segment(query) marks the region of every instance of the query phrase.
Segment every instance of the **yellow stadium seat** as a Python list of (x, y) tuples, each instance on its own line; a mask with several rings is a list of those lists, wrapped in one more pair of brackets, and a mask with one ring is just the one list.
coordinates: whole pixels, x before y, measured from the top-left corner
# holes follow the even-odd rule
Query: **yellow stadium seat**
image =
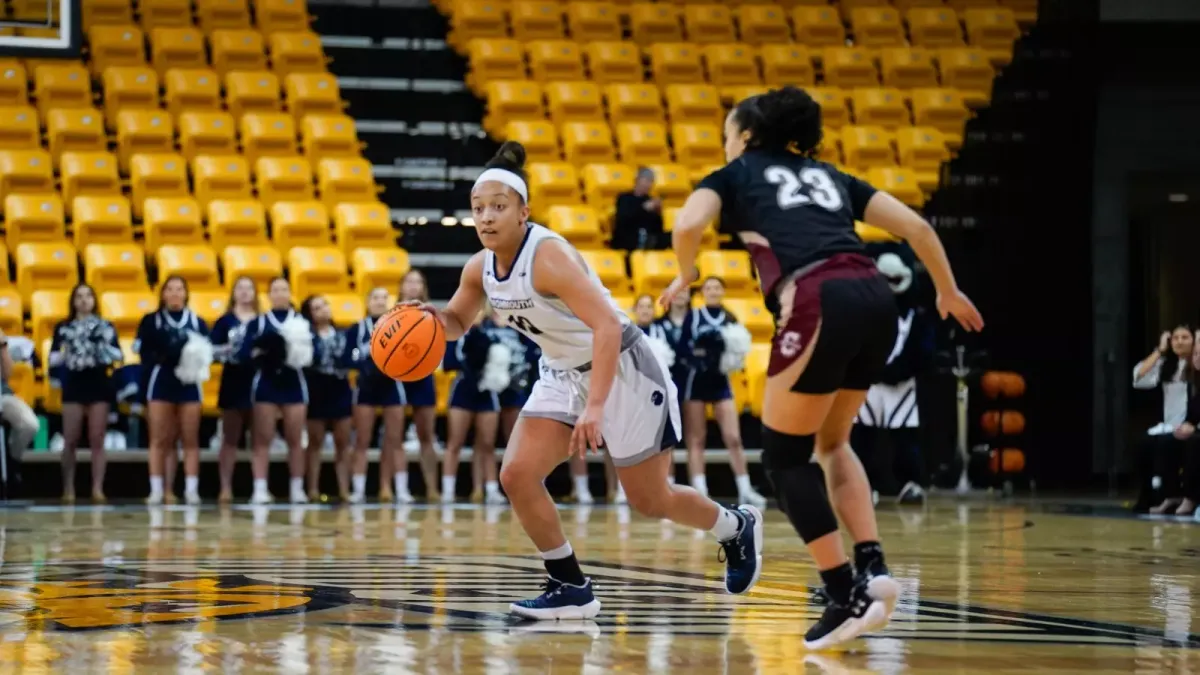
[(841, 137), (839, 131), (825, 126), (822, 131), (822, 142), (819, 148), (819, 153), (818, 158), (823, 161), (840, 166), (843, 162), (841, 151)]
[(506, 3), (495, 0), (460, 0), (454, 3), (454, 11), (450, 19), (451, 31), (447, 40), (453, 45), (465, 45), (476, 39), (483, 38), (507, 38), (507, 22), (505, 16)]
[(288, 251), (287, 258), (293, 292), (298, 297), (306, 297), (312, 294), (342, 292), (349, 290), (346, 259), (339, 249), (331, 247), (295, 247)]
[(961, 46), (964, 42), (961, 26), (954, 10), (943, 6), (930, 6), (910, 9), (907, 13), (907, 18), (912, 44), (917, 47), (932, 48), (940, 48)]
[(375, 179), (371, 172), (371, 163), (364, 159), (358, 158), (331, 157), (322, 160), (317, 165), (317, 189), (321, 194), (321, 200), (327, 206), (332, 207), (343, 202), (375, 202), (379, 197), (379, 191), (375, 185)]
[(652, 164), (646, 166), (654, 173), (654, 185), (652, 189), (652, 194), (661, 199), (666, 206), (682, 205), (692, 190), (692, 185), (689, 179), (687, 167), (680, 164)]
[(208, 67), (203, 35), (193, 27), (155, 27), (150, 30), (150, 47), (153, 66), (161, 77), (170, 69), (175, 68), (191, 69)]
[(506, 127), (504, 139), (520, 142), (525, 148), (527, 160), (533, 162), (553, 162), (561, 159), (556, 127), (551, 122), (544, 120), (535, 121), (510, 121)]
[(107, 140), (102, 115), (98, 110), (91, 108), (51, 109), (46, 115), (46, 128), (51, 154), (56, 162), (63, 152), (101, 152), (107, 150)]
[[(31, 297), (27, 296), (23, 297), (24, 304), (30, 308), (33, 337), (36, 345), (44, 345), (43, 354), (47, 353), (55, 325), (67, 317), (69, 309), (69, 288), (61, 288), (56, 290), (39, 290), (33, 293)], [(44, 358), (43, 367), (48, 366), (47, 362)]]
[(321, 113), (305, 116), (301, 123), (301, 149), (311, 162), (318, 162), (325, 157), (355, 157), (359, 155), (362, 148), (357, 136), (354, 120), (348, 116), (341, 114), (326, 115)]
[(934, 67), (933, 56), (930, 51), (919, 48), (895, 47), (879, 50), (884, 86), (905, 89), (921, 87), (934, 87), (938, 85), (937, 71)]
[(601, 248), (604, 244), (604, 236), (600, 223), (598, 210), (589, 206), (573, 206), (560, 205), (549, 208), (548, 228), (565, 238), (574, 246), (581, 249)]
[[(751, 280), (752, 284), (748, 297), (730, 297), (722, 303), (747, 330), (755, 343), (769, 342), (775, 334), (775, 323), (774, 318), (762, 299), (757, 296), (757, 282)], [(720, 252), (707, 252), (703, 255), (714, 253), (740, 253), (740, 251), (724, 251)]]
[(683, 21), (688, 43), (724, 43), (733, 42), (737, 40), (733, 18), (733, 13), (729, 7), (721, 4), (688, 4), (683, 7)]
[(1011, 9), (1014, 13), (1014, 17), (1019, 24), (1030, 24), (1036, 22), (1038, 10), (1038, 0), (1000, 0), (1000, 5)]
[(981, 48), (987, 53), (993, 65), (1007, 65), (1012, 59), (1013, 42), (1020, 37), (1020, 30), (1013, 10), (1005, 7), (993, 7), (991, 8), (972, 8), (964, 10), (962, 14), (969, 44), (974, 47)]
[[(227, 310), (229, 294), (222, 290), (197, 290), (189, 289), (189, 308), (202, 320), (211, 327)], [(220, 380), (214, 375), (214, 379)]]
[(648, 50), (652, 75), (655, 81), (661, 86), (679, 83), (686, 84), (704, 82), (704, 70), (700, 49), (687, 43), (657, 43), (650, 46)]
[(541, 88), (538, 83), (526, 80), (517, 81), (493, 81), (488, 83), (486, 96), (488, 111), (483, 124), (484, 128), (493, 135), (501, 134), (508, 122), (515, 119), (530, 120), (542, 119), (545, 115)]
[(258, 288), (265, 289), (272, 279), (282, 275), (283, 271), (282, 257), (278, 249), (270, 245), (228, 245), (222, 253), (222, 266), (225, 271), (225, 287), (230, 288), (239, 276), (246, 276), (254, 280)]
[(243, 151), (248, 161), (256, 161), (261, 157), (270, 157), (293, 156), (298, 154), (295, 125), (293, 118), (285, 113), (250, 113), (241, 117), (239, 125)]
[(9, 193), (4, 201), (5, 227), (5, 240), (10, 250), (22, 242), (57, 241), (65, 238), (65, 218), (62, 200), (54, 193), (37, 195)]
[(635, 167), (626, 164), (606, 163), (596, 163), (585, 166), (582, 175), (585, 196), (588, 204), (604, 217), (615, 209), (615, 198), (621, 193), (632, 190), (635, 179)]
[(255, 165), (256, 185), (259, 198), (267, 208), (279, 201), (303, 201), (315, 199), (313, 174), (310, 163), (299, 157), (263, 157), (258, 159)]
[(906, 12), (913, 8), (918, 8), (943, 7), (945, 4), (943, 0), (893, 0), (892, 4), (899, 9)]
[[(703, 230), (700, 248), (703, 250), (707, 250), (715, 248), (717, 244), (717, 233), (713, 223), (709, 223)], [(679, 207), (670, 207), (662, 209), (664, 232), (669, 234), (673, 231), (675, 223), (678, 217)]]
[(989, 61), (987, 52), (973, 48), (947, 48), (938, 51), (938, 62), (942, 76), (941, 85), (950, 88), (957, 89), (968, 106), (977, 107), (985, 105), (990, 101), (995, 70)]
[(148, 31), (160, 26), (187, 26), (192, 24), (191, 5), (189, 0), (142, 0), (138, 4), (142, 28)]
[(919, 185), (916, 174), (912, 169), (905, 167), (873, 167), (867, 173), (867, 181), (877, 188), (887, 192), (906, 204), (914, 208), (921, 208), (925, 202), (924, 193)]
[(278, 32), (270, 35), (268, 43), (273, 70), (278, 74), (283, 76), (297, 72), (322, 72), (326, 70), (328, 61), (322, 48), (319, 36), (310, 31), (300, 31), (296, 32)]
[(324, 296), (331, 306), (333, 315), (332, 319), (334, 324), (338, 326), (347, 326), (360, 320), (366, 313), (363, 297), (357, 293), (329, 293)]
[(592, 82), (552, 82), (544, 86), (551, 120), (557, 124), (569, 121), (583, 121), (602, 120), (604, 116), (603, 100), (599, 86)]
[(133, 155), (152, 153), (173, 153), (175, 147), (174, 126), (171, 116), (159, 110), (126, 109), (118, 113), (117, 121), (118, 159), (123, 170), (128, 170)]
[(674, 84), (666, 87), (667, 110), (671, 121), (675, 123), (689, 122), (723, 124), (725, 113), (717, 88), (711, 85), (697, 84)]
[(856, 124), (880, 126), (886, 129), (894, 129), (911, 124), (911, 118), (902, 93), (898, 89), (878, 88), (859, 88), (852, 92), (852, 102)]
[(845, 44), (846, 40), (845, 29), (836, 9), (826, 5), (820, 6), (800, 6), (795, 8), (792, 13), (796, 41), (811, 47), (840, 46)]
[(144, 42), (144, 34), (137, 27), (130, 25), (96, 25), (88, 29), (89, 52), (91, 61), (92, 71), (95, 75), (101, 74), (106, 68), (116, 66), (139, 66), (145, 64), (146, 60)]
[(95, 243), (113, 243), (132, 242), (133, 236), (131, 208), (128, 199), (118, 193), (107, 195), (92, 195), (76, 196), (70, 203), (74, 234), (74, 242), (77, 249), (85, 250), (88, 245)]
[(524, 53), (520, 43), (510, 39), (480, 39), (471, 40), (468, 53), (470, 69), (467, 80), (474, 92), (483, 93), (491, 81), (524, 80), (527, 76)]
[(230, 113), (238, 119), (247, 113), (258, 112), (278, 112), (282, 106), (279, 80), (273, 73), (264, 70), (251, 72), (231, 72), (226, 74), (224, 79), (227, 105)]
[[(0, 288), (0, 329), (7, 335), (24, 335), (23, 304), (20, 295), (14, 287)], [(9, 384), (15, 389), (20, 390), (13, 384), (11, 377)]]
[(613, 138), (609, 126), (601, 122), (569, 122), (563, 124), (561, 128), (562, 143), (566, 161), (576, 164), (585, 164), (593, 162), (612, 162), (615, 157)]
[(159, 79), (153, 70), (144, 66), (119, 67), (114, 66), (106, 69), (103, 73), (104, 104), (105, 116), (109, 127), (115, 128), (117, 115), (121, 109), (130, 108), (155, 109), (159, 107)]
[[(120, 338), (129, 338), (135, 335), (143, 317), (157, 308), (158, 299), (155, 294), (148, 290), (136, 291), (108, 291), (101, 293), (98, 302), (100, 314), (113, 324)], [(189, 287), (194, 285), (189, 277)]]
[(636, 2), (630, 6), (629, 15), (630, 26), (633, 40), (639, 44), (646, 45), (667, 42), (681, 42), (683, 38), (679, 7), (666, 4), (653, 4), (645, 2)]
[(380, 202), (338, 204), (333, 210), (333, 219), (334, 229), (338, 244), (349, 257), (355, 248), (373, 248), (377, 249), (396, 248), (397, 231), (393, 226), (388, 206)]
[(697, 260), (697, 265), (702, 279), (712, 276), (720, 277), (725, 283), (726, 288), (731, 296), (738, 297), (757, 293), (757, 282), (752, 275), (753, 267), (749, 254), (744, 251), (718, 250), (701, 252)]
[(208, 203), (214, 200), (230, 200), (249, 199), (252, 194), (249, 166), (241, 155), (203, 155), (195, 157), (191, 163), (191, 168), (195, 197), (202, 209), (207, 209)]
[(787, 22), (786, 13), (782, 7), (774, 4), (748, 4), (737, 8), (736, 12), (739, 26), (740, 38), (742, 42), (757, 45), (764, 45), (776, 43), (786, 43), (791, 41), (791, 32)]
[(637, 122), (627, 122), (617, 125), (617, 143), (622, 161), (626, 163), (641, 164), (671, 161), (666, 125), (661, 123)]
[(712, 84), (721, 87), (740, 85), (756, 85), (761, 83), (758, 66), (753, 48), (739, 43), (709, 45), (704, 47), (704, 58), (709, 79)]
[(39, 65), (34, 71), (34, 94), (39, 112), (44, 117), (49, 110), (60, 108), (85, 108), (93, 105), (91, 86), (91, 78), (87, 70), (79, 63), (66, 63), (59, 65)]
[(810, 95), (821, 107), (822, 121), (825, 126), (836, 129), (850, 123), (850, 119), (847, 92), (839, 88), (831, 87), (814, 87), (807, 90)]
[(233, 245), (260, 245), (268, 242), (265, 214), (262, 203), (254, 199), (240, 199), (238, 200), (214, 200), (209, 202), (206, 208), (209, 234), (212, 246), (217, 255), (222, 255), (226, 248)]
[(184, 112), (179, 116), (178, 125), (181, 151), (184, 157), (190, 161), (198, 155), (213, 155), (236, 154), (238, 150), (234, 120), (228, 113), (216, 112)]
[(573, 41), (560, 39), (558, 40), (539, 40), (527, 43), (526, 48), (532, 79), (539, 82), (577, 80), (585, 79), (582, 53), (578, 44)]
[(564, 37), (563, 18), (563, 8), (559, 3), (545, 0), (516, 0), (511, 6), (509, 14), (514, 38), (522, 41), (560, 39)]
[(851, 24), (854, 35), (854, 41), (857, 46), (872, 48), (900, 46), (905, 45), (905, 34), (899, 11), (889, 6), (880, 7), (861, 7), (850, 10)]
[(569, 2), (566, 8), (566, 21), (572, 38), (583, 43), (618, 41), (622, 38), (620, 15), (614, 5), (609, 2)]
[(304, 202), (277, 202), (270, 209), (270, 216), (273, 244), (284, 253), (292, 247), (301, 246), (317, 247), (328, 246), (332, 244), (329, 213), (322, 203), (314, 201)]
[(211, 34), (221, 30), (232, 30), (248, 28), (250, 24), (250, 13), (246, 0), (196, 0), (196, 14), (197, 22), (204, 31)]
[(263, 37), (260, 32), (250, 29), (222, 29), (213, 31), (209, 38), (212, 56), (212, 67), (220, 76), (235, 71), (265, 71), (268, 67)]
[(26, 303), (35, 290), (68, 290), (78, 282), (77, 254), (75, 248), (68, 242), (63, 240), (51, 242), (23, 242), (16, 246), (14, 258), (17, 270), (17, 286), (23, 299)]
[(941, 163), (949, 159), (949, 155), (943, 135), (937, 129), (930, 127), (910, 127), (899, 129), (896, 133), (896, 141), (900, 164), (910, 168), (915, 172), (918, 183), (923, 190), (931, 191), (938, 186)]
[(763, 397), (765, 392), (766, 380), (772, 346), (770, 342), (760, 342), (752, 344), (750, 353), (746, 356), (745, 369), (749, 399), (749, 410), (755, 417), (761, 417)]
[(629, 259), (634, 295), (641, 295), (647, 293), (656, 295), (669, 285), (679, 273), (678, 264), (674, 254), (668, 251), (653, 251), (640, 250), (631, 252)]
[(828, 86), (844, 87), (846, 88), (879, 86), (879, 77), (870, 52), (865, 49), (849, 47), (827, 47), (822, 53), (825, 82)]
[(964, 126), (970, 115), (962, 96), (957, 90), (946, 88), (922, 88), (912, 90), (912, 104), (914, 125), (934, 127), (942, 132), (949, 148), (956, 149), (962, 145)]
[(538, 208), (548, 208), (557, 204), (577, 205), (583, 202), (578, 174), (572, 165), (564, 162), (555, 162), (551, 163), (534, 163), (527, 166), (531, 203), (538, 205)]
[(160, 278), (165, 278), (171, 275), (179, 275), (186, 279), (190, 288), (215, 290), (221, 287), (216, 255), (210, 247), (205, 244), (193, 244), (165, 245), (158, 249), (155, 256)]
[(258, 26), (263, 33), (268, 35), (281, 31), (296, 31), (309, 29), (310, 21), (306, 8), (306, 3), (302, 0), (255, 0), (255, 11)]
[(40, 148), (41, 142), (41, 132), (37, 114), (34, 108), (27, 106), (7, 106), (0, 108), (0, 150), (31, 150)]
[(600, 84), (625, 83), (639, 83), (643, 81), (644, 71), (639, 48), (632, 43), (617, 41), (589, 43), (586, 47), (587, 58), (592, 80)]
[(141, 218), (143, 213), (143, 204), (148, 197), (171, 198), (185, 198), (189, 196), (187, 171), (185, 161), (180, 155), (170, 153), (160, 154), (136, 154), (130, 162), (131, 202), (135, 218)]
[(398, 289), (405, 274), (411, 269), (407, 252), (394, 246), (382, 248), (355, 248), (350, 258), (356, 288), (362, 290), (380, 287)]
[(0, 66), (0, 105), (9, 106), (24, 106), (28, 101), (28, 78), (25, 67), (19, 61), (5, 59)]
[(86, 29), (96, 25), (124, 25), (133, 23), (132, 4), (124, 0), (93, 0), (82, 7), (82, 26)]
[(613, 125), (625, 122), (661, 122), (664, 118), (665, 112), (659, 89), (653, 85), (620, 83), (608, 85), (606, 91), (609, 112)]
[(51, 193), (55, 191), (51, 158), (46, 152), (40, 150), (12, 151), (0, 151), (0, 200), (13, 193), (32, 194)]
[(146, 278), (145, 252), (141, 246), (130, 241), (124, 243), (102, 244), (90, 244), (84, 249), (83, 258), (84, 279), (100, 293), (108, 291), (143, 291), (151, 287)]
[(162, 245), (183, 245), (192, 244), (203, 240), (202, 210), (193, 198), (185, 197), (150, 197), (145, 200), (143, 221), (145, 236), (145, 248), (148, 255), (155, 255)]
[(764, 81), (768, 85), (774, 87), (789, 85), (809, 87), (815, 83), (815, 71), (811, 54), (805, 45), (791, 44), (766, 44), (761, 47), (760, 54), (763, 66)]
[(846, 165), (852, 169), (864, 170), (873, 166), (891, 166), (896, 163), (890, 135), (881, 127), (863, 126), (847, 126), (840, 129), (842, 147), (844, 152)]
[(612, 292), (627, 293), (630, 289), (630, 281), (626, 272), (625, 257), (622, 252), (605, 249), (590, 249), (579, 252), (589, 269), (595, 271), (602, 284)]
[(680, 123), (671, 125), (677, 163), (692, 167), (701, 165), (722, 164), (725, 160), (721, 126), (713, 124)]
[(175, 117), (185, 111), (221, 110), (221, 98), (220, 79), (215, 71), (200, 68), (198, 69), (171, 69), (164, 77), (167, 108)]
[(345, 107), (341, 99), (336, 77), (328, 73), (291, 73), (284, 78), (284, 92), (289, 110), (298, 119), (310, 114), (341, 114)]

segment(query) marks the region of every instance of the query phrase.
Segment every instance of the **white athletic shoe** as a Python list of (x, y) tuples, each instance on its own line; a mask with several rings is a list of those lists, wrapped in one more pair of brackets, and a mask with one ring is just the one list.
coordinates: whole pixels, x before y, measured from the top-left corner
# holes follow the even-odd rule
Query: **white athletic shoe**
[(351, 493), (347, 499), (348, 504), (361, 504), (365, 502), (365, 495), (360, 493)]
[(497, 491), (487, 494), (485, 497), (484, 503), (488, 505), (505, 505), (509, 503), (503, 494)]
[(249, 502), (252, 505), (259, 505), (259, 506), (272, 504), (274, 500), (272, 495), (268, 492), (255, 492), (252, 496)]
[(588, 490), (587, 492), (583, 492), (576, 495), (576, 500), (578, 504), (583, 505), (594, 505), (596, 500), (592, 494)]
[(441, 492), (440, 503), (446, 505), (454, 504), (456, 500), (456, 495), (452, 492)]
[(292, 493), (289, 500), (291, 504), (298, 505), (302, 505), (310, 503), (307, 495), (302, 492)]
[(203, 502), (197, 492), (192, 491), (188, 491), (190, 492), (185, 492), (184, 499), (185, 504), (191, 506), (197, 506)]
[(738, 502), (752, 505), (759, 508), (765, 508), (767, 504), (767, 499), (761, 494), (752, 488), (739, 494)]
[(407, 491), (394, 494), (394, 502), (397, 504), (412, 504), (417, 500)]
[(164, 495), (161, 493), (151, 493), (146, 499), (146, 504), (152, 506), (158, 506), (163, 504), (164, 500)]
[(897, 604), (900, 593), (900, 584), (888, 574), (871, 577), (866, 586), (866, 594), (872, 601), (862, 617), (862, 629), (859, 634), (881, 630), (888, 624)]

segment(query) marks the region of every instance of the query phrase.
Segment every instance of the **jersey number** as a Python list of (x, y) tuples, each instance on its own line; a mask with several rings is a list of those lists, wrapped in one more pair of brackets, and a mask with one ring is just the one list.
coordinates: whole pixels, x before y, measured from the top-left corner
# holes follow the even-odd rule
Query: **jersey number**
[[(813, 203), (830, 211), (839, 211), (843, 205), (841, 194), (825, 169), (811, 167), (803, 169), (797, 174), (787, 167), (775, 165), (767, 168), (764, 173), (766, 180), (778, 186), (777, 201), (781, 209), (788, 209)], [(809, 188), (805, 195), (804, 187)]]
[(529, 321), (526, 317), (522, 316), (510, 315), (508, 318), (508, 323), (512, 324), (518, 330), (531, 335), (539, 335), (543, 334), (543, 331), (539, 329)]

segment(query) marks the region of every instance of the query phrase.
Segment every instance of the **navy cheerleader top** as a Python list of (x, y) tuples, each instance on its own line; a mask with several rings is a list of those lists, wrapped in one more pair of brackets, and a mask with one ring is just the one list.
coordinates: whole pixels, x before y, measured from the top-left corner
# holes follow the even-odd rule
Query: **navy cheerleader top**
[[(686, 355), (685, 360), (689, 368), (704, 372), (719, 372), (720, 359), (724, 349), (724, 340), (720, 331), (724, 326), (737, 323), (736, 319), (721, 306), (715, 308), (703, 307), (692, 309), (685, 318), (681, 328), (679, 343)], [(682, 353), (677, 348), (677, 362)]]
[(487, 362), (488, 352), (492, 344), (503, 342), (502, 329), (489, 317), (473, 326), (447, 350), (442, 369), (449, 371), (457, 370), (465, 376), (478, 378)]
[(347, 369), (345, 363), (348, 342), (346, 333), (332, 327), (325, 333), (320, 332), (314, 326), (313, 330), (314, 344), (314, 353), (313, 362), (310, 370), (325, 376), (343, 379), (347, 378)]
[(95, 316), (60, 321), (55, 327), (48, 361), (51, 367), (61, 367), (74, 372), (98, 369), (107, 369), (110, 365), (122, 361), (122, 352), (118, 342), (117, 332), (110, 322)]
[[(289, 367), (285, 364), (286, 354), (286, 346), (281, 338), (270, 339), (270, 336), (279, 335), (279, 327), (290, 318), (300, 315), (291, 308), (284, 310), (271, 309), (246, 324), (245, 336), (236, 354), (239, 363), (255, 363), (260, 371), (266, 373), (299, 372), (299, 369)], [(256, 348), (260, 351), (256, 356), (254, 352)]]
[(341, 362), (343, 368), (359, 371), (360, 377), (375, 378), (383, 375), (375, 365), (370, 354), (370, 343), (378, 317), (367, 316), (350, 326), (344, 333), (344, 345)]
[(240, 352), (246, 339), (249, 325), (257, 322), (257, 315), (244, 322), (233, 312), (226, 312), (215, 322), (211, 332), (211, 339), (214, 350), (214, 361), (230, 366), (239, 366), (247, 369), (250, 364), (241, 358)]
[(207, 324), (189, 309), (175, 311), (164, 308), (144, 316), (138, 328), (137, 335), (133, 345), (133, 351), (138, 354), (144, 366), (174, 366), (178, 364), (181, 352), (189, 333), (194, 332), (204, 336), (210, 334)]

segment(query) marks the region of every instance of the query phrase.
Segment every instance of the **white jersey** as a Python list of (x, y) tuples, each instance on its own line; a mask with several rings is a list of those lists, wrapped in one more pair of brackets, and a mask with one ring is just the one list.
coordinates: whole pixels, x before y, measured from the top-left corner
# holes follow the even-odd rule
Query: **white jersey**
[[(541, 360), (544, 365), (554, 370), (570, 370), (591, 362), (593, 349), (593, 331), (559, 299), (541, 295), (534, 289), (533, 268), (536, 253), (542, 243), (551, 240), (567, 243), (565, 239), (545, 227), (530, 222), (525, 237), (507, 274), (503, 277), (497, 272), (494, 252), (487, 250), (484, 257), (483, 286), (487, 297), (498, 318), (499, 325), (509, 327), (521, 332), (539, 346), (542, 352)], [(594, 271), (580, 258), (592, 283), (599, 289), (623, 325), (630, 325), (628, 317), (617, 305)]]

